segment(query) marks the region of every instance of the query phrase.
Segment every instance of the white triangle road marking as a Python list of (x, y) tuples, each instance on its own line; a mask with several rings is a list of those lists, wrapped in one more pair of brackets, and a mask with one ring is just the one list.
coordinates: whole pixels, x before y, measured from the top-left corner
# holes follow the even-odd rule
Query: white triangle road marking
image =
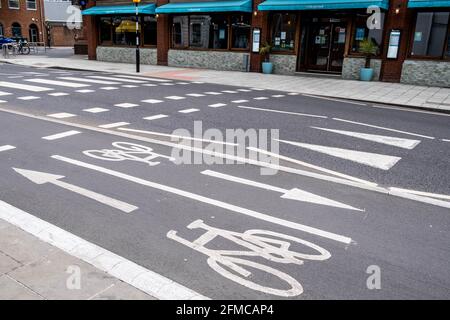
[(401, 148), (410, 150), (416, 147), (421, 141), (417, 140), (401, 138), (380, 135), (370, 134), (365, 133), (348, 131), (332, 129), (317, 127), (312, 126), (311, 128), (335, 133), (353, 137), (365, 140), (379, 143), (393, 146)]
[(297, 142), (278, 139), (274, 139), (278, 141), (296, 146), (310, 150), (315, 151), (329, 155), (339, 158), (352, 161), (358, 163), (379, 169), (388, 170), (396, 164), (402, 158), (400, 157), (391, 156), (379, 154), (352, 150), (318, 145)]

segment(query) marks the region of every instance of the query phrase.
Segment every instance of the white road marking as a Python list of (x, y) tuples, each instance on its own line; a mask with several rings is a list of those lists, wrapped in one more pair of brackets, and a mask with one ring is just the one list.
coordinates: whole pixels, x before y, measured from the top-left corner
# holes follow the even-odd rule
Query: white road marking
[(204, 84), (204, 82), (200, 81), (192, 81), (193, 84)]
[(199, 109), (193, 108), (188, 108), (190, 109), (185, 109), (177, 111), (180, 113), (185, 113), (185, 114), (199, 111)]
[(267, 97), (256, 97), (252, 99), (256, 100), (266, 100), (269, 98)]
[(168, 86), (172, 86), (175, 84), (171, 83), (160, 83), (160, 85)]
[(2, 145), (4, 146), (0, 146), (0, 152), (12, 150), (16, 148), (16, 147), (9, 145)]
[(185, 97), (177, 96), (169, 96), (165, 97), (166, 99), (175, 100), (181, 100), (185, 99)]
[(450, 139), (442, 139), (442, 141), (446, 142), (450, 142)]
[(42, 84), (46, 84), (51, 85), (61, 86), (73, 88), (79, 88), (91, 86), (88, 84), (84, 84), (72, 82), (62, 81), (47, 79), (35, 78), (33, 79), (26, 79), (25, 81)]
[(46, 116), (59, 119), (74, 117), (76, 116), (76, 115), (69, 113), (56, 113), (54, 114), (50, 114)]
[(224, 90), (220, 92), (232, 94), (239, 93), (237, 91), (229, 90)]
[(109, 129), (119, 127), (126, 126), (130, 124), (131, 123), (123, 122), (115, 122), (117, 123), (113, 123), (101, 125), (99, 126), (100, 128)]
[(357, 105), (361, 105), (366, 106), (367, 104), (368, 103), (364, 103), (358, 102), (345, 100), (333, 98), (320, 96), (308, 94), (303, 94), (303, 96), (319, 99), (332, 101), (351, 104)]
[(66, 80), (82, 82), (99, 84), (112, 85), (116, 85), (121, 83), (119, 82), (110, 81), (104, 80), (98, 80), (85, 78), (71, 77), (58, 77), (59, 79)]
[(385, 155), (372, 153), (332, 147), (310, 144), (291, 141), (286, 140), (276, 139), (277, 141), (296, 146), (310, 150), (322, 153), (339, 158), (351, 161), (362, 164), (379, 169), (388, 170), (396, 164), (402, 157), (398, 157)]
[(237, 104), (241, 103), (244, 103), (249, 101), (247, 100), (235, 100), (230, 102), (235, 103), (239, 103)]
[(349, 123), (350, 123), (363, 126), (380, 129), (393, 132), (402, 133), (408, 135), (420, 137), (428, 139), (435, 139), (434, 137), (428, 136), (423, 135), (409, 132), (403, 131), (398, 130), (384, 127), (373, 125), (365, 123), (357, 122), (343, 119), (337, 118), (333, 118), (333, 120)]
[(365, 180), (361, 179), (348, 175), (335, 171), (331, 170), (315, 165), (302, 161), (292, 158), (268, 151), (266, 150), (253, 147), (247, 147), (247, 150), (254, 151), (278, 158), (281, 160), (287, 161), (293, 163), (319, 171), (323, 172), (352, 181), (364, 184), (375, 187), (379, 184)]
[(276, 94), (271, 96), (274, 98), (278, 98), (285, 97), (285, 95), (281, 94)]
[(304, 202), (322, 205), (335, 207), (339, 208), (360, 211), (365, 211), (346, 204), (329, 199), (306, 191), (296, 188), (290, 189), (290, 190), (273, 186), (271, 185), (229, 175), (210, 170), (206, 170), (201, 172), (202, 174), (221, 179), (255, 187), (280, 193), (282, 193), (281, 198), (294, 200)]
[(177, 84), (182, 85), (187, 85), (190, 83), (186, 82), (177, 82)]
[(396, 190), (396, 188), (390, 188), (389, 193), (390, 195), (394, 196), (424, 203), (442, 207), (446, 208), (450, 208), (450, 201), (447, 201), (439, 200), (435, 198), (423, 196), (416, 193), (407, 192)]
[(152, 99), (148, 99), (146, 100), (142, 100), (142, 102), (147, 103), (154, 104), (163, 102), (162, 100)]
[(251, 88), (251, 90), (260, 91), (266, 91), (266, 89), (261, 88), (257, 88), (253, 87), (255, 88)]
[(106, 86), (108, 87), (101, 87), (100, 89), (109, 91), (112, 90), (116, 90), (120, 88), (116, 87)]
[(446, 195), (433, 193), (426, 192), (413, 190), (409, 189), (405, 189), (393, 187), (390, 187), (389, 190), (394, 191), (404, 192), (413, 194), (421, 196), (429, 197), (434, 198), (446, 200), (450, 200), (450, 195)]
[(129, 75), (115, 74), (114, 76), (122, 78), (132, 79), (139, 80), (147, 81), (162, 82), (172, 82), (172, 80), (163, 79), (146, 77), (134, 76)]
[(288, 95), (292, 96), (296, 96), (301, 94), (296, 92), (290, 92), (292, 93), (288, 93)]
[(151, 116), (147, 117), (144, 117), (143, 119), (151, 121), (151, 120), (155, 120), (164, 118), (168, 117), (168, 115), (162, 114), (159, 114)]
[(44, 137), (41, 138), (45, 140), (51, 141), (63, 138), (70, 136), (71, 136), (82, 133), (80, 131), (72, 130), (70, 131), (68, 131), (52, 135)]
[(249, 89), (244, 89), (240, 88), (242, 89), (237, 89), (237, 91), (244, 92), (249, 92), (253, 91)]
[(75, 92), (82, 93), (90, 93), (95, 92), (95, 90), (89, 89), (83, 89), (79, 90), (75, 90)]
[(375, 105), (367, 105), (370, 107), (375, 108), (388, 109), (392, 110), (408, 112), (417, 113), (429, 114), (433, 115), (440, 116), (450, 117), (450, 114), (439, 112), (425, 110), (421, 110), (410, 108), (407, 106), (399, 107), (383, 105), (379, 105), (373, 104)]
[(140, 86), (137, 85), (123, 85), (120, 87), (127, 88), (135, 88)]
[(147, 134), (161, 136), (169, 137), (179, 139), (183, 139), (195, 141), (199, 141), (203, 142), (219, 144), (223, 145), (238, 146), (238, 144), (236, 143), (232, 143), (224, 142), (217, 140), (213, 140), (197, 138), (193, 137), (168, 134), (158, 132), (142, 130), (127, 128), (119, 128), (118, 130), (130, 132), (142, 133)]
[(223, 93), (217, 92), (205, 92), (205, 94), (212, 95), (220, 95)]
[(344, 135), (353, 137), (365, 140), (393, 146), (401, 148), (410, 150), (414, 148), (422, 141), (416, 140), (401, 138), (386, 136), (370, 134), (358, 132), (330, 129), (318, 127), (312, 127), (311, 128), (317, 129)]
[(228, 104), (221, 103), (218, 103), (214, 104), (208, 105), (209, 107), (216, 108), (225, 106)]
[(0, 92), (0, 96), (11, 95), (12, 93), (1, 91)]
[(138, 83), (145, 83), (145, 81), (129, 79), (115, 77), (107, 76), (88, 76), (89, 78), (107, 80), (119, 82)]
[(62, 92), (56, 92), (54, 93), (49, 93), (48, 95), (56, 97), (62, 96), (66, 96), (70, 94)]
[(51, 158), (85, 168), (106, 174), (155, 189), (163, 191), (218, 207), (255, 218), (290, 228), (319, 236), (347, 244), (352, 242), (351, 238), (333, 233), (305, 225), (286, 220), (248, 209), (203, 196), (176, 188), (146, 180), (126, 174), (84, 162), (57, 155), (53, 155)]
[(0, 103), (6, 103), (8, 101), (2, 100), (0, 100)]
[(121, 280), (142, 291), (158, 299), (165, 300), (182, 300), (209, 299), (159, 274), (147, 269), (92, 243), (21, 210), (6, 203), (0, 200), (0, 218), (35, 236), (39, 239), (47, 243), (60, 249), (74, 257), (80, 259), (106, 273)]
[(151, 87), (156, 87), (157, 85), (156, 84), (146, 83), (147, 84), (142, 84), (142, 86)]
[(64, 176), (35, 171), (15, 168), (12, 169), (32, 182), (39, 185), (49, 183), (59, 187), (81, 195), (116, 209), (126, 213), (130, 213), (138, 209), (138, 207), (129, 204), (112, 198), (77, 186), (61, 181), (61, 179), (65, 178)]
[(139, 106), (138, 104), (128, 103), (122, 103), (118, 104), (115, 104), (114, 106), (122, 108), (131, 108)]
[(202, 94), (194, 93), (185, 94), (188, 96), (195, 97), (202, 97), (206, 95)]
[(109, 111), (109, 109), (102, 108), (96, 107), (95, 108), (83, 109), (83, 111), (91, 113), (100, 113)]
[(252, 107), (244, 106), (237, 106), (238, 108), (254, 110), (270, 112), (285, 114), (301, 116), (319, 118), (329, 118), (326, 116), (318, 115), (302, 113), (293, 112), (278, 110), (263, 108)]
[(4, 87), (8, 88), (24, 90), (28, 91), (37, 92), (51, 91), (54, 89), (50, 88), (37, 86), (23, 84), (15, 83), (10, 82), (0, 81), (0, 87)]
[(25, 96), (21, 97), (18, 97), (18, 99), (23, 100), (33, 100), (40, 99), (40, 97), (34, 96)]

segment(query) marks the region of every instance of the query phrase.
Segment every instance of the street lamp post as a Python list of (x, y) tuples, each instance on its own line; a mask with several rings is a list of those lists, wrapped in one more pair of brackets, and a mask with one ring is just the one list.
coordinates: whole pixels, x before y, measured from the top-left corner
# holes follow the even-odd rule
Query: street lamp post
[(133, 1), (135, 4), (136, 22), (136, 72), (139, 73), (140, 71), (140, 60), (139, 41), (139, 18), (138, 5), (140, 1), (141, 0), (133, 0)]

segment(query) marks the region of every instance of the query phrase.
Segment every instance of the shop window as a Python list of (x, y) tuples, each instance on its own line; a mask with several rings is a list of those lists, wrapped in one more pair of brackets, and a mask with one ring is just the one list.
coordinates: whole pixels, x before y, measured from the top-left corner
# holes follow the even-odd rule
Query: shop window
[(234, 15), (231, 17), (231, 21), (232, 31), (231, 29), (232, 37), (231, 44), (232, 48), (239, 49), (249, 49), (250, 35), (251, 28), (250, 21), (250, 16), (246, 15)]
[(22, 36), (22, 32), (21, 25), (18, 23), (13, 23), (11, 29), (12, 37), (15, 38), (21, 38)]
[(411, 56), (416, 57), (420, 57), (441, 58), (446, 55), (448, 56), (448, 47), (444, 49), (447, 39), (449, 31), (449, 20), (450, 12), (419, 12), (417, 15), (415, 29), (413, 34)]
[(156, 46), (157, 44), (157, 25), (156, 18), (152, 16), (144, 16), (143, 19), (143, 44), (146, 45)]
[[(136, 16), (114, 16), (112, 19), (112, 36), (114, 45), (129, 46), (136, 46)], [(140, 23), (138, 32), (141, 28)]]
[(111, 17), (102, 17), (101, 16), (99, 25), (100, 39), (100, 43), (103, 44), (110, 44), (112, 43), (112, 39), (111, 26), (112, 26)]
[(271, 29), (271, 39), (274, 51), (293, 51), (295, 48), (295, 38), (296, 34), (297, 18), (296, 14), (282, 13), (277, 13), (272, 16)]
[(382, 44), (383, 36), (383, 30), (385, 15), (384, 11), (380, 15), (380, 21), (375, 21), (372, 25), (372, 29), (367, 28), (367, 20), (369, 16), (363, 15), (358, 15), (356, 18), (355, 25), (353, 29), (351, 53), (358, 53), (360, 48), (360, 43), (364, 40), (370, 40), (377, 45), (379, 49), (378, 52), (381, 53)]
[(190, 47), (205, 49), (228, 49), (228, 21), (227, 16), (219, 15), (192, 15), (190, 18)]
[(174, 18), (173, 16), (172, 33), (172, 39), (173, 47), (176, 48), (184, 48), (188, 47), (188, 39), (189, 21), (189, 17), (187, 16), (175, 16)]
[(19, 9), (20, 7), (19, 0), (8, 0), (8, 7), (11, 9)]

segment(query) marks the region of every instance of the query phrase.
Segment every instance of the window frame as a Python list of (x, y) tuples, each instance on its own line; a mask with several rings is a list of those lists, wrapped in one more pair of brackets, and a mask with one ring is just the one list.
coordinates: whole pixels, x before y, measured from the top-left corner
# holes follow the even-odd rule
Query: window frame
[[(350, 19), (351, 20), (350, 37), (348, 45), (348, 49), (346, 55), (350, 57), (364, 57), (364, 55), (359, 52), (353, 52), (352, 49), (356, 34), (357, 22), (358, 17), (356, 16), (355, 16)], [(386, 39), (385, 25), (386, 23), (387, 13), (385, 13), (381, 34), (382, 32), (382, 35), (381, 42), (379, 46), (379, 51), (377, 55), (373, 56), (374, 59), (378, 59), (382, 58), (384, 54), (384, 50)]]
[[(284, 50), (280, 50), (272, 48), (271, 52), (272, 54), (283, 55), (297, 55), (300, 42), (301, 22), (300, 22), (302, 18), (298, 13), (293, 12), (288, 14), (294, 14), (296, 18), (295, 26), (294, 39), (294, 48), (292, 49)], [(268, 34), (268, 39), (269, 43), (273, 44), (274, 43), (273, 34), (273, 30), (274, 16), (277, 14), (285, 14), (285, 12), (274, 12), (269, 16), (269, 20), (268, 25), (269, 23)]]
[(445, 61), (450, 61), (450, 54), (448, 57), (446, 54), (450, 39), (450, 14), (447, 26), (447, 31), (441, 55), (439, 56), (414, 55), (411, 54), (413, 50), (414, 42), (414, 38), (416, 30), (416, 26), (419, 13), (424, 12), (446, 12), (450, 13), (450, 10), (443, 10), (445, 9), (437, 10), (440, 8), (430, 8), (432, 9), (416, 10), (414, 14), (413, 25), (409, 39), (409, 42), (407, 54), (407, 58), (410, 60), (422, 60)]
[[(37, 10), (37, 0), (25, 0), (26, 4), (26, 10), (35, 11)], [(30, 8), (29, 6), (29, 3), (34, 3), (34, 8)]]
[[(204, 51), (232, 52), (250, 52), (251, 46), (251, 26), (250, 28), (248, 42), (248, 48), (233, 48), (232, 41), (233, 29), (231, 24), (233, 15), (251, 15), (248, 13), (240, 12), (238, 13), (212, 13), (202, 14), (212, 16), (217, 15), (222, 15), (226, 16), (227, 24), (227, 48), (223, 49), (211, 48), (196, 48), (190, 46), (191, 38), (191, 31), (190, 27), (191, 25), (191, 16), (202, 15), (201, 13), (183, 14), (179, 14), (171, 15), (170, 20), (169, 37), (170, 41), (169, 48), (172, 50), (181, 50)], [(189, 29), (187, 36), (187, 46), (179, 46), (175, 45), (173, 39), (174, 35), (173, 26), (174, 24), (173, 19), (180, 16), (187, 16), (188, 18), (187, 25), (188, 23)], [(251, 16), (250, 18), (250, 24), (251, 22)]]
[[(8, 8), (11, 9), (16, 10), (20, 10), (20, 0), (8, 0)], [(17, 7), (13, 7), (9, 4), (11, 4), (11, 1), (17, 2)]]

